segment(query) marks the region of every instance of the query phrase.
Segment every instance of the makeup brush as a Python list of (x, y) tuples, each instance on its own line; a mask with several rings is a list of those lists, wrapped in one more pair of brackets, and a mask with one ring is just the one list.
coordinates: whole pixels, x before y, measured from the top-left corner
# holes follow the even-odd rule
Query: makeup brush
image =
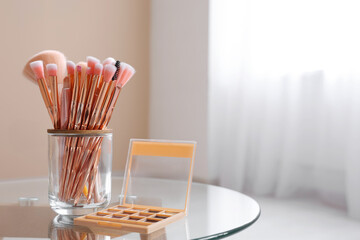
[[(87, 173), (86, 178), (88, 179), (88, 183), (89, 189), (87, 199), (87, 203), (91, 203), (92, 196), (94, 196), (94, 202), (98, 202), (101, 201), (101, 197), (98, 191), (99, 191), (97, 185), (98, 184), (99, 184), (100, 179), (98, 175), (98, 164), (99, 164), (101, 148), (97, 150), (98, 154), (96, 155), (96, 159), (90, 172)], [(120, 67), (120, 61), (116, 61), (115, 64), (116, 70), (111, 83), (109, 87), (100, 113), (98, 118), (102, 119), (105, 114), (107, 107), (108, 102), (111, 98), (115, 84), (117, 81), (119, 77)], [(96, 120), (96, 125), (93, 129), (98, 129), (101, 122), (102, 121)], [(110, 63), (109, 64), (113, 65), (111, 58), (108, 58), (108, 59)], [(75, 197), (75, 201), (78, 201), (79, 197)], [(99, 147), (102, 142), (102, 138), (101, 140), (100, 138)], [(107, 65), (105, 60), (105, 65)]]
[(122, 62), (120, 68), (125, 70), (121, 73), (121, 75), (119, 79), (119, 83), (123, 89), (124, 85), (125, 86), (135, 73), (136, 72), (134, 68), (130, 65), (126, 63)]
[(76, 71), (75, 75), (73, 93), (72, 91), (72, 96), (70, 108), (70, 115), (69, 120), (68, 129), (74, 129), (76, 113), (77, 105), (79, 94), (80, 84), (82, 71), (82, 67), (79, 65), (76, 66)]
[(74, 79), (75, 67), (75, 63), (71, 61), (67, 61), (67, 75), (70, 81), (70, 87), (69, 85), (70, 90), (70, 94), (72, 94), (72, 90), (74, 86)]
[[(74, 162), (74, 166), (76, 170), (76, 174), (81, 169), (85, 161), (91, 152), (91, 148), (84, 151), (82, 148), (84, 146), (88, 146), (93, 144), (93, 141), (87, 141), (85, 142), (81, 140), (78, 144), (79, 149), (81, 148), (81, 152), (75, 160)], [(116, 67), (109, 65), (104, 72), (104, 77), (105, 81), (102, 86), (101, 97), (102, 98), (106, 93), (108, 86), (107, 81), (111, 81), (110, 80), (116, 71)], [(96, 102), (93, 112), (94, 119), (99, 115), (101, 108), (102, 101), (98, 98), (99, 101)], [(99, 75), (102, 71), (102, 64), (95, 64), (94, 73), (94, 77), (93, 79), (97, 81)], [(95, 88), (91, 87), (89, 94), (89, 100), (87, 103), (87, 108), (91, 108), (89, 107), (92, 106), (93, 99), (95, 92)], [(76, 186), (75, 179), (78, 178), (74, 175), (70, 178), (69, 182), (73, 188), (71, 192), (71, 196), (76, 193)], [(90, 115), (87, 114), (85, 109), (83, 122), (82, 127), (84, 130), (87, 127)], [(96, 87), (96, 82), (94, 82), (92, 86)], [(90, 67), (87, 71), (90, 72)], [(93, 119), (94, 124), (96, 123)], [(91, 127), (87, 129), (91, 129)], [(75, 128), (76, 130), (76, 123)], [(81, 88), (84, 89), (84, 87)]]
[[(63, 53), (60, 52), (55, 50), (46, 50), (40, 52), (36, 54), (27, 61), (23, 70), (23, 75), (30, 80), (35, 82), (38, 80), (36, 79), (35, 79), (30, 66), (30, 63), (39, 60), (41, 60), (45, 66), (50, 63), (53, 63), (57, 65), (58, 69), (57, 73), (58, 75), (58, 80), (61, 85), (63, 79), (66, 75), (66, 58)], [(48, 75), (46, 71), (44, 79), (48, 79)]]
[(96, 88), (98, 84), (98, 81), (101, 75), (103, 69), (103, 65), (99, 63), (96, 63), (94, 67), (94, 74), (92, 78), (92, 80), (91, 87), (89, 92), (88, 97), (86, 104), (83, 120), (82, 124), (81, 129), (85, 129), (87, 128), (90, 117), (91, 110), (95, 93)]
[[(87, 63), (82, 61), (79, 62), (75, 65), (77, 66), (81, 66), (81, 75), (79, 89), (82, 85), (84, 80), (86, 80), (87, 76), (86, 73), (87, 67)], [(76, 69), (75, 70), (76, 72)]]
[[(89, 85), (88, 79), (84, 79), (86, 80), (83, 82), (80, 90), (79, 101), (77, 105), (77, 109), (74, 128), (75, 130), (79, 130), (81, 126), (82, 116), (83, 116), (83, 112), (86, 102), (88, 90), (88, 83)], [(89, 67), (87, 67), (86, 74), (88, 76), (92, 75), (91, 74), (91, 68)]]
[(87, 181), (90, 174), (92, 167), (90, 166), (94, 166), (94, 165), (99, 158), (101, 151), (101, 149), (100, 144), (97, 144), (93, 151), (91, 156), (87, 164), (84, 168), (81, 169), (82, 173), (81, 174), (79, 174), (83, 176), (79, 179), (79, 183), (75, 186), (75, 190), (72, 192), (75, 192), (74, 200), (74, 204), (77, 204), (81, 195), (82, 191), (80, 191), (83, 187)]
[(93, 129), (96, 123), (96, 119), (97, 119), (100, 113), (103, 101), (104, 98), (109, 86), (111, 80), (113, 76), (117, 69), (115, 66), (109, 64), (105, 66), (104, 75), (104, 82), (101, 87), (94, 109), (91, 115), (90, 121), (88, 129)]
[[(108, 88), (105, 98), (104, 103), (102, 103), (98, 104), (102, 107), (100, 107), (101, 110), (99, 114), (95, 116), (95, 125), (92, 129), (99, 129), (101, 121), (100, 123), (99, 119), (101, 119), (105, 115), (107, 107), (106, 108), (107, 104), (113, 93), (114, 86), (115, 86), (117, 81), (118, 81), (120, 70), (120, 62), (118, 61), (117, 60), (115, 64), (116, 70), (112, 78), (112, 80)], [(95, 191), (94, 186), (94, 182), (96, 177), (95, 172), (97, 172), (92, 170), (87, 174), (90, 174), (89, 185), (89, 191), (88, 200), (89, 202), (92, 195), (92, 191)], [(94, 193), (94, 197), (95, 196), (99, 195), (96, 193)], [(100, 140), (99, 144), (101, 144), (102, 140)], [(94, 162), (96, 163), (95, 164), (99, 161), (98, 160)], [(96, 164), (93, 166), (97, 168)], [(89, 177), (88, 175), (87, 178)]]
[(106, 115), (103, 122), (100, 127), (100, 129), (104, 129), (108, 124), (110, 120), (118, 98), (122, 88), (126, 85), (135, 73), (135, 69), (133, 67), (126, 63), (121, 63), (120, 69), (124, 69), (118, 82), (117, 82), (115, 90), (112, 98), (109, 104), (109, 106), (107, 110)]
[(120, 61), (116, 61), (115, 66), (117, 69), (112, 79), (112, 81), (108, 89), (108, 91), (103, 102), (100, 114), (99, 114), (97, 119), (95, 120), (96, 124), (94, 128), (95, 129), (99, 129), (100, 126), (102, 122), (102, 119), (104, 119), (108, 104), (113, 95), (115, 87), (116, 87), (116, 83), (119, 79), (121, 70), (120, 67), (121, 64)]
[(41, 94), (47, 109), (52, 122), (54, 127), (55, 127), (52, 105), (53, 105), (48, 89), (46, 82), (44, 78), (44, 71), (43, 62), (40, 60), (32, 62), (29, 65), (36, 79), (40, 89)]
[(50, 93), (52, 98), (53, 104), (53, 113), (55, 125), (55, 129), (59, 129), (60, 127), (60, 111), (59, 106), (60, 108), (58, 93), (57, 71), (57, 65), (55, 64), (47, 64), (46, 66), (47, 72), (49, 76), (49, 80), (48, 80), (50, 87), (51, 92)]
[[(114, 58), (110, 57), (109, 57), (105, 59), (102, 64), (103, 64), (103, 68), (104, 67), (108, 64), (115, 65), (116, 61)], [(103, 78), (102, 76), (98, 82), (98, 86), (96, 87), (100, 88), (100, 85), (101, 87), (103, 82)], [(104, 75), (104, 68), (103, 69), (102, 75), (103, 73)]]
[[(71, 198), (76, 176), (82, 163), (81, 159), (85, 159), (83, 157), (87, 152), (83, 150), (89, 143), (89, 138), (75, 138), (72, 144), (75, 148), (76, 145), (76, 153), (73, 157), (71, 163), (72, 161), (71, 173), (67, 182), (69, 186), (66, 193), (65, 197), (66, 199)], [(92, 78), (92, 71), (91, 67), (87, 67), (86, 75), (87, 73), (87, 79), (83, 83), (81, 87), (78, 105), (77, 106), (77, 110), (74, 129), (77, 130), (81, 128), (86, 129), (86, 126), (82, 124), (84, 117), (90, 115), (87, 113), (85, 113), (87, 104), (86, 100), (87, 100), (89, 94), (88, 87)]]
[[(110, 82), (110, 79), (115, 77), (116, 79), (116, 72), (117, 68), (112, 65), (107, 65), (104, 74), (104, 78), (105, 80), (102, 86), (99, 97), (98, 98), (94, 108), (92, 118), (95, 119), (99, 116), (101, 109), (102, 104), (102, 100), (107, 91), (108, 86), (108, 82)], [(88, 150), (82, 151), (81, 157), (77, 158), (74, 163), (75, 165), (76, 173), (78, 173), (82, 169), (84, 164), (89, 156), (90, 156), (89, 153), (92, 153), (91, 148), (88, 147)], [(69, 183), (73, 183), (70, 185), (74, 188), (73, 189), (70, 196), (74, 196), (75, 193), (76, 195), (77, 184), (78, 186), (79, 180), (75, 183), (75, 179), (78, 179), (78, 177), (74, 175), (70, 179)], [(93, 139), (92, 141), (88, 141), (85, 143), (82, 141), (79, 142), (77, 146), (82, 148), (83, 145), (88, 146), (93, 145)], [(97, 73), (100, 74), (102, 69), (101, 69), (100, 65), (96, 64), (96, 68), (94, 72), (96, 77)], [(94, 124), (97, 122), (93, 120), (90, 124)], [(90, 126), (89, 125), (88, 129), (92, 129), (94, 127)], [(85, 125), (82, 126), (85, 127)]]
[(88, 83), (88, 88), (87, 90), (89, 91), (91, 87), (92, 81), (93, 83), (92, 79), (94, 75), (95, 65), (98, 63), (100, 63), (100, 60), (96, 58), (91, 56), (87, 56), (86, 61), (87, 59), (87, 67), (91, 68), (90, 69), (90, 70), (89, 74), (90, 73), (87, 77)]
[(97, 156), (95, 161), (94, 166), (89, 173), (88, 179), (90, 180), (88, 186), (89, 184), (89, 193), (87, 199), (87, 203), (90, 203), (90, 201), (92, 197), (93, 194), (94, 196), (94, 202), (98, 202), (100, 197), (99, 196), (98, 190), (99, 189), (95, 188), (96, 184), (99, 179), (98, 174), (98, 164), (99, 164), (101, 148), (98, 150), (99, 152)]
[(87, 56), (86, 60), (87, 62), (87, 67), (91, 68), (90, 69), (90, 75), (93, 75), (94, 73), (95, 65), (98, 63), (100, 63), (100, 60), (96, 58), (91, 56)]
[[(74, 85), (71, 98), (70, 110), (68, 126), (69, 130), (75, 129), (75, 125), (76, 117), (78, 106), (81, 84), (81, 80), (83, 73), (83, 69), (82, 65), (86, 65), (87, 64), (81, 61), (76, 67), (74, 82)], [(69, 175), (71, 171), (72, 167), (73, 157), (75, 153), (75, 149), (77, 141), (77, 138), (73, 139), (67, 137), (65, 147), (66, 145), (66, 152), (64, 161), (64, 166), (61, 189), (61, 194), (62, 199), (67, 200), (66, 196), (67, 194), (66, 187), (69, 180)]]
[[(116, 80), (116, 88), (114, 91), (113, 95), (109, 104), (108, 110), (106, 113), (105, 119), (100, 128), (101, 129), (105, 128), (109, 122), (113, 111), (123, 85), (124, 87), (135, 73), (135, 69), (126, 63), (122, 63), (120, 67), (120, 72)], [(80, 196), (80, 192), (81, 188), (88, 178), (89, 180), (89, 189), (88, 202), (92, 195), (95, 190), (94, 186), (96, 178), (96, 171), (92, 170), (97, 168), (98, 160), (98, 154), (96, 159), (92, 158), (90, 161), (93, 166), (91, 171), (87, 171), (90, 169), (85, 166), (79, 171), (86, 171), (85, 177), (80, 174), (81, 177), (77, 185), (78, 187), (73, 190), (75, 202), (78, 202)], [(102, 140), (101, 138), (96, 146), (100, 146)], [(112, 94), (109, 90), (107, 94)], [(97, 196), (96, 191), (93, 196)], [(101, 151), (101, 148), (96, 150), (97, 151)], [(107, 108), (104, 105), (103, 108)], [(116, 79), (116, 73), (115, 76)]]
[[(87, 57), (87, 66), (88, 64), (87, 73), (87, 82), (83, 84), (82, 88), (82, 92), (84, 93), (85, 98), (81, 98), (80, 104), (78, 106), (82, 107), (82, 103), (86, 107), (84, 108), (81, 122), (81, 129), (83, 130), (87, 129), (87, 127), (89, 120), (94, 96), (98, 81), (102, 71), (103, 67), (99, 62), (99, 60), (93, 57)], [(72, 190), (68, 192), (67, 196), (69, 197), (74, 196), (75, 192), (76, 186), (75, 180), (79, 171), (83, 164), (86, 159), (89, 152), (88, 146), (92, 145), (94, 139), (85, 138), (79, 138), (77, 145), (78, 153), (75, 160), (73, 164), (74, 174), (70, 177), (69, 183), (72, 188)], [(75, 129), (77, 129), (77, 124), (75, 124)]]
[[(69, 121), (69, 129), (79, 130), (81, 122), (82, 117), (82, 113), (87, 92), (87, 86), (88, 82), (86, 77), (81, 84), (79, 79), (83, 79), (82, 76), (83, 68), (79, 65), (77, 65), (76, 68), (74, 84), (73, 94), (71, 102), (70, 116)], [(66, 140), (66, 145), (68, 150), (65, 156), (65, 165), (67, 170), (64, 176), (65, 176), (63, 180), (64, 182), (62, 190), (62, 196), (66, 201), (69, 197), (69, 187), (72, 185), (68, 186), (70, 179), (74, 173), (73, 172), (73, 165), (76, 160), (78, 154), (80, 154), (80, 150), (76, 146), (78, 142), (78, 137)], [(86, 69), (86, 75), (90, 74), (89, 73), (89, 68)]]

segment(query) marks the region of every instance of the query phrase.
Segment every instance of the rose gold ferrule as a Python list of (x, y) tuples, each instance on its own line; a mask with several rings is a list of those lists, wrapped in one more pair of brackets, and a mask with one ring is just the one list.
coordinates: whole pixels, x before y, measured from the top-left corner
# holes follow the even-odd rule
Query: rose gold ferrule
[(80, 129), (81, 125), (82, 117), (84, 108), (86, 101), (87, 94), (88, 82), (86, 81), (84, 81), (83, 86), (82, 85), (79, 101), (79, 103), (77, 107), (76, 119), (75, 120), (75, 125), (74, 129), (76, 130)]
[(50, 116), (52, 123), (53, 121), (54, 129), (55, 127), (53, 109), (53, 105), (47, 85), (45, 81), (45, 79), (38, 79), (38, 83), (41, 94), (47, 109)]
[(68, 74), (70, 85), (69, 89), (70, 87), (70, 92), (71, 96), (72, 96), (74, 85), (74, 74)]
[(49, 91), (48, 90), (47, 83), (46, 85), (45, 79), (38, 79), (38, 83), (41, 93), (42, 96), (45, 104), (47, 108), (48, 107), (52, 107), (52, 102)]
[(95, 90), (93, 102), (92, 105), (92, 107), (90, 108), (94, 109), (100, 92), (100, 89), (98, 88)]
[(96, 123), (96, 118), (97, 120), (99, 113), (100, 115), (100, 109), (102, 105), (103, 101), (104, 98), (108, 88), (109, 84), (108, 82), (104, 82), (102, 86), (98, 97), (93, 111), (91, 115), (89, 126), (90, 128), (88, 129), (93, 129)]
[(81, 72), (78, 72), (75, 77), (74, 81), (74, 85), (72, 95), (72, 97), (70, 109), (70, 113), (69, 124), (68, 129), (74, 129), (75, 120), (76, 114), (77, 106), (79, 95), (79, 91), (81, 76)]
[(60, 128), (60, 112), (59, 105), (60, 107), (59, 100), (58, 92), (57, 77), (55, 76), (49, 76), (50, 82), (50, 87), (53, 104), (53, 109), (55, 128), (58, 129)]
[(114, 109), (118, 98), (120, 94), (122, 88), (120, 86), (116, 86), (113, 96), (110, 103), (109, 102), (109, 107), (106, 113), (106, 115), (104, 121), (101, 123), (100, 128), (100, 129), (104, 129), (106, 127), (110, 120)]
[(81, 125), (82, 114), (83, 108), (84, 110), (84, 105), (81, 103), (79, 103), (77, 107), (76, 117), (75, 119), (74, 130), (79, 130)]
[(85, 129), (87, 128), (90, 117), (91, 110), (95, 93), (96, 87), (97, 87), (97, 83), (99, 79), (99, 75), (94, 75), (92, 79), (92, 82), (90, 90), (88, 96), (84, 113), (83, 120), (81, 127), (81, 129)]
[(74, 129), (75, 120), (76, 114), (77, 106), (79, 91), (80, 80), (81, 76), (81, 72), (78, 72), (75, 77), (71, 103), (70, 110), (70, 115), (69, 120), (68, 129)]
[(99, 79), (97, 86), (97, 87), (99, 90), (104, 82), (103, 79), (103, 74)]
[(93, 77), (93, 75), (87, 75), (87, 79), (86, 77), (87, 83), (86, 88), (88, 89), (86, 89), (88, 93), (90, 90), (91, 85)]
[(76, 117), (76, 108), (77, 106), (75, 101), (73, 101), (71, 102), (70, 111), (70, 116), (68, 125), (68, 129), (74, 129), (75, 116), (74, 118), (75, 115)]
[(69, 77), (70, 81), (71, 91), (74, 87), (74, 74), (70, 74)]
[(99, 129), (100, 126), (103, 120), (104, 119), (107, 112), (108, 107), (111, 100), (114, 94), (114, 90), (116, 86), (116, 81), (112, 81), (107, 94), (106, 95), (103, 106), (100, 113), (95, 121), (96, 125), (95, 124), (95, 129)]

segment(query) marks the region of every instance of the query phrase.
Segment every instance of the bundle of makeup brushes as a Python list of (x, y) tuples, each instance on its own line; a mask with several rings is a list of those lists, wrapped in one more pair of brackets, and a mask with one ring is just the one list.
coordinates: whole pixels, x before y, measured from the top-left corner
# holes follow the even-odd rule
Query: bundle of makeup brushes
[[(116, 61), (112, 58), (105, 59), (102, 64), (96, 57), (87, 57), (87, 62), (81, 62), (76, 65), (71, 61), (66, 61), (67, 75), (63, 70), (59, 71), (57, 63), (47, 63), (44, 70), (44, 61), (40, 60), (30, 62), (29, 66), (34, 74), (40, 90), (43, 99), (51, 120), (55, 129), (74, 130), (105, 130), (111, 118), (117, 100), (122, 89), (135, 73), (134, 68), (124, 62)], [(101, 149), (102, 137), (91, 138), (79, 137), (67, 137), (63, 145), (62, 160), (62, 166), (59, 187), (59, 199), (66, 202), (79, 203), (81, 195), (86, 198), (88, 203), (102, 201), (96, 189), (96, 185), (99, 161)]]

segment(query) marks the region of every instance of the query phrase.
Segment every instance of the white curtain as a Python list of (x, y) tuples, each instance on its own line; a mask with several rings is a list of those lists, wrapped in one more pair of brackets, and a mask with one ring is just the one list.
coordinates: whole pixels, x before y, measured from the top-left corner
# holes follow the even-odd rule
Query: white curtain
[(285, 197), (309, 196), (318, 198), (330, 205), (346, 209), (351, 216), (360, 219), (360, 16), (359, 12), (360, 2), (341, 0), (331, 1), (321, 0), (212, 0), (210, 4), (209, 53), (209, 79), (209, 154), (212, 178), (214, 182), (227, 187), (252, 194)]

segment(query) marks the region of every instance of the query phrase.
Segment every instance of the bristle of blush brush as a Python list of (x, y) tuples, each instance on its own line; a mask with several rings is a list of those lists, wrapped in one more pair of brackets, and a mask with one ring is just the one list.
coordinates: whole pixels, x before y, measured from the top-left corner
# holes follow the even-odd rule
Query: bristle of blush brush
[(38, 79), (43, 79), (44, 77), (44, 72), (43, 61), (39, 60), (37, 61), (32, 62), (31, 61), (30, 66), (37, 80)]
[[(59, 84), (61, 84), (63, 80), (63, 79), (66, 75), (66, 58), (63, 53), (60, 52), (55, 50), (46, 50), (38, 53), (31, 57), (24, 66), (23, 73), (29, 80), (35, 81), (38, 79), (36, 79), (30, 66), (30, 63), (36, 61), (40, 60), (43, 61), (44, 70), (47, 64), (51, 63), (55, 63), (57, 66), (57, 73)], [(48, 79), (48, 75), (46, 70), (44, 73), (44, 79)]]

